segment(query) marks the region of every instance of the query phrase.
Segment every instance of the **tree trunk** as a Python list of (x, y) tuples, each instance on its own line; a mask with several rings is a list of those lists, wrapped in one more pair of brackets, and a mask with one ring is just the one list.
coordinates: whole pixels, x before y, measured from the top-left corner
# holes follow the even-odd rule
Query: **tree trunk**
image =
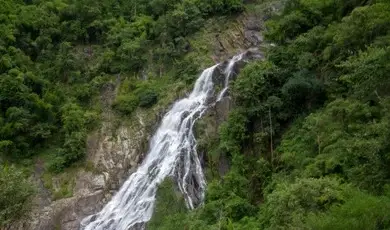
[(272, 122), (271, 112), (271, 108), (269, 106), (269, 114), (270, 130), (270, 143), (271, 159), (271, 165), (273, 165), (274, 158), (273, 153), (273, 133), (272, 135), (273, 131)]

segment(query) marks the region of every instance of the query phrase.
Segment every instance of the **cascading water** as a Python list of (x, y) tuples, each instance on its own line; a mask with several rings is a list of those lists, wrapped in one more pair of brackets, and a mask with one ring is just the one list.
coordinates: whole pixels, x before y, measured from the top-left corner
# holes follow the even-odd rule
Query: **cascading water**
[(224, 96), (229, 86), (229, 81), (231, 77), (234, 73), (234, 67), (236, 63), (242, 59), (245, 53), (243, 53), (233, 57), (229, 62), (224, 72), (225, 76), (225, 80), (224, 87), (219, 94), (217, 100), (216, 100), (217, 102), (221, 100)]
[[(196, 140), (193, 133), (193, 128), (196, 120), (200, 118), (208, 107), (208, 99), (212, 98), (214, 92), (213, 83), (213, 73), (219, 64), (204, 70), (196, 82), (193, 91), (188, 97), (175, 102), (172, 108), (164, 117), (159, 127), (151, 140), (149, 152), (141, 165), (136, 172), (132, 174), (108, 204), (98, 213), (84, 219), (81, 224), (81, 230), (126, 230), (134, 228), (138, 224), (142, 224), (147, 222), (152, 217), (156, 193), (159, 185), (167, 176), (174, 175), (177, 181), (179, 189), (183, 193), (188, 208), (193, 209), (203, 201), (206, 184), (201, 164), (196, 151)], [(234, 65), (243, 58), (243, 54), (233, 57), (224, 70), (225, 80), (224, 88), (219, 94), (217, 100), (221, 99), (226, 91), (228, 86), (228, 82), (233, 72)]]

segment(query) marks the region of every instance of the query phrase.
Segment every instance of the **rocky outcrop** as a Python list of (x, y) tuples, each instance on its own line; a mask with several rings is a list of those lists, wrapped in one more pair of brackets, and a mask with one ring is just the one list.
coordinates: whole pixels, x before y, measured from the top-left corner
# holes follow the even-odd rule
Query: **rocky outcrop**
[[(230, 56), (252, 47), (256, 47), (263, 42), (263, 37), (260, 31), (262, 30), (261, 26), (262, 22), (258, 20), (254, 20), (255, 17), (248, 16), (240, 16), (235, 22), (230, 24), (228, 30), (215, 34), (213, 45), (213, 55), (219, 59), (217, 60), (225, 60)], [(251, 27), (252, 25), (256, 25), (256, 27)]]
[[(34, 178), (38, 186), (38, 196), (35, 197), (33, 203), (33, 210), (28, 217), (8, 227), (9, 230), (51, 230), (55, 229), (68, 230), (73, 230), (78, 229), (80, 223), (83, 218), (99, 211), (109, 200), (122, 183), (137, 167), (142, 158), (149, 135), (147, 128), (142, 119), (158, 119), (156, 118), (144, 117), (140, 115), (129, 124), (121, 122), (110, 109), (116, 94), (117, 85), (108, 83), (102, 89), (101, 98), (101, 102), (103, 106), (102, 123), (100, 129), (90, 134), (87, 141), (87, 157), (86, 161), (88, 166), (80, 168), (75, 175), (72, 197), (58, 200), (53, 200), (50, 194), (41, 181), (41, 167), (38, 166)], [(53, 177), (53, 183), (60, 179)], [(151, 121), (151, 123), (156, 123), (156, 121)]]
[(222, 24), (217, 21), (218, 27), (210, 31), (210, 36), (206, 37), (211, 45), (207, 47), (212, 51), (213, 59), (216, 63), (225, 60), (234, 55), (250, 48), (262, 46), (264, 42), (264, 38), (262, 32), (266, 30), (265, 21), (269, 19), (273, 15), (277, 14), (283, 6), (283, 1), (265, 1), (259, 5), (257, 1), (251, 0), (247, 0), (248, 5), (246, 10), (234, 19), (230, 19), (223, 23)]
[[(199, 142), (199, 152), (205, 163), (205, 167), (217, 167), (213, 170), (219, 172), (217, 173), (221, 176), (225, 175), (229, 169), (229, 162), (226, 156), (222, 152), (218, 157), (220, 159), (213, 159), (214, 162), (210, 162), (211, 157), (209, 155), (208, 150), (209, 146), (205, 146), (211, 141), (219, 138), (219, 128), (223, 122), (228, 119), (228, 115), (234, 105), (234, 102), (229, 94), (229, 89), (222, 99), (216, 102), (216, 96), (220, 93), (216, 90), (214, 97), (209, 100), (216, 103), (209, 103), (210, 107), (198, 123), (196, 129), (196, 135)], [(255, 60), (260, 60), (265, 58), (264, 53), (257, 48), (252, 48), (244, 52), (241, 60), (237, 62), (233, 69), (230, 81), (234, 81), (243, 67), (249, 62)], [(224, 72), (228, 64), (225, 60), (213, 74), (213, 82), (216, 86), (216, 89), (224, 87), (225, 77)]]

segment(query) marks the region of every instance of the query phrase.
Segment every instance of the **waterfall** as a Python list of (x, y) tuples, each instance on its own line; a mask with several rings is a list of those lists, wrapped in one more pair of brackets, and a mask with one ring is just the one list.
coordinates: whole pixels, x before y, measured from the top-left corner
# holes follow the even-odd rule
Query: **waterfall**
[[(159, 127), (150, 142), (149, 151), (144, 160), (135, 173), (132, 174), (125, 182), (109, 203), (98, 213), (84, 219), (81, 223), (81, 230), (126, 230), (134, 228), (138, 224), (142, 224), (148, 222), (152, 216), (153, 212), (156, 194), (159, 184), (168, 176), (175, 176), (179, 189), (183, 194), (188, 208), (192, 209), (203, 202), (204, 194), (206, 187), (206, 183), (199, 158), (196, 149), (196, 140), (193, 132), (193, 128), (196, 120), (200, 118), (208, 108), (208, 101), (213, 98), (214, 91), (213, 82), (213, 74), (217, 67), (221, 68), (222, 64), (218, 64), (203, 71), (203, 72), (197, 80), (191, 93), (188, 97), (177, 101), (165, 115)], [(243, 54), (232, 57), (224, 71), (225, 79), (224, 88), (218, 96), (216, 100), (220, 100), (227, 89), (229, 79), (233, 73), (234, 64), (243, 58)]]
[(243, 53), (233, 57), (229, 62), (224, 72), (225, 76), (224, 88), (220, 92), (216, 101), (218, 102), (219, 101), (223, 98), (225, 94), (228, 89), (229, 85), (229, 81), (231, 77), (234, 73), (234, 67), (236, 63), (242, 59), (245, 53)]

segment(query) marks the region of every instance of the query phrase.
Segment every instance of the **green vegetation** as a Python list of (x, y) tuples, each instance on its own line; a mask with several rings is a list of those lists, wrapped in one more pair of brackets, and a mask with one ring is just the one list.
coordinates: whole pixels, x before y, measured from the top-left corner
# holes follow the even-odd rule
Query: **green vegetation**
[[(1, 109), (0, 130), (1, 142), (0, 146), (2, 157), (12, 160), (28, 157), (37, 154), (34, 150), (44, 146), (53, 137), (62, 139), (62, 145), (54, 168), (66, 167), (82, 157), (87, 123), (96, 119), (88, 110), (97, 111), (91, 104), (101, 85), (108, 81), (106, 75), (117, 74), (137, 76), (148, 67), (153, 77), (153, 73), (166, 73), (173, 68), (176, 59), (183, 56), (189, 49), (186, 36), (193, 33), (202, 26), (200, 22), (215, 14), (226, 14), (240, 11), (243, 6), (242, 1), (204, 1), (200, 0), (170, 1), (146, 1), (140, 0), (129, 3), (112, 1), (108, 0), (100, 3), (91, 1), (40, 1), (26, 2), (11, 0), (3, 0), (1, 13), (2, 33), (0, 40), (1, 63), (0, 95)], [(129, 113), (139, 106), (148, 108), (158, 101), (158, 93), (152, 83), (148, 82), (149, 85), (137, 86), (127, 91), (135, 91), (132, 95), (120, 96), (116, 104), (119, 111)]]
[(156, 208), (153, 214), (153, 220), (147, 224), (148, 229), (159, 229), (170, 230), (172, 226), (168, 225), (169, 228), (165, 228), (159, 224), (162, 222), (169, 222), (173, 224), (177, 229), (181, 229), (183, 226), (187, 209), (185, 205), (184, 198), (178, 189), (175, 190), (175, 186), (174, 181), (170, 178), (169, 178), (159, 185), (159, 196), (156, 202)]
[[(210, 62), (208, 54), (199, 49), (190, 37), (199, 31), (213, 17), (231, 16), (242, 11), (244, 7), (243, 0), (181, 0), (177, 1), (167, 0), (102, 1), (80, 0), (53, 0), (43, 1), (1, 0), (0, 23), (0, 169), (5, 165), (15, 165), (12, 169), (18, 177), (8, 177), (8, 181), (21, 177), (17, 172), (25, 168), (31, 169), (37, 160), (43, 160), (44, 179), (48, 179), (45, 184), (52, 193), (54, 200), (72, 195), (72, 179), (61, 177), (68, 168), (84, 164), (87, 134), (92, 130), (99, 128), (102, 110), (101, 97), (106, 100), (107, 95), (100, 95), (106, 88), (113, 85), (118, 86), (113, 104), (114, 111), (123, 116), (130, 116), (138, 108), (146, 110), (155, 106), (166, 106), (191, 84), (193, 79), (206, 62)], [(22, 206), (27, 193), (15, 188), (16, 197), (21, 196), (10, 203), (0, 202), (5, 213), (1, 215), (0, 227), (16, 218), (19, 214), (13, 214), (14, 210), (23, 211)], [(60, 181), (53, 191), (52, 177), (56, 174)], [(27, 182), (20, 185), (28, 186)]]
[[(283, 9), (266, 23), (265, 39), (275, 45), (266, 50), (266, 60), (254, 62), (245, 67), (232, 87), (235, 107), (217, 134), (200, 140), (201, 148), (207, 153), (208, 189), (204, 205), (193, 212), (185, 211), (182, 198), (175, 191), (170, 180), (161, 186), (154, 218), (149, 224), (149, 229), (225, 229), (229, 230), (264, 229), (390, 229), (390, 144), (390, 79), (390, 3), (386, 0), (285, 0)], [(127, 1), (55, 0), (41, 1), (1, 0), (0, 23), (0, 228), (22, 216), (34, 191), (23, 169), (30, 171), (37, 158), (44, 160), (43, 180), (55, 200), (72, 196), (74, 183), (72, 169), (79, 164), (91, 171), (97, 171), (88, 163), (82, 163), (86, 150), (86, 137), (91, 130), (98, 128), (101, 111), (100, 95), (105, 86), (118, 86), (112, 108), (121, 116), (131, 117), (137, 109), (151, 113), (148, 109), (166, 106), (190, 86), (199, 69), (211, 63), (207, 42), (216, 29), (218, 20), (224, 25), (228, 17), (240, 13), (248, 6), (248, 11), (262, 9), (269, 1), (252, 1), (246, 6), (242, 0), (141, 0)], [(216, 168), (221, 157), (229, 162), (229, 171), (224, 175), (218, 175)], [(272, 13), (264, 12), (267, 17)]]
[[(221, 177), (212, 172), (209, 181), (205, 204), (196, 210), (184, 214), (172, 214), (159, 222), (162, 229), (346, 229), (390, 229), (390, 215), (387, 210), (390, 206), (390, 156), (389, 135), (390, 83), (388, 74), (390, 57), (390, 3), (386, 1), (348, 1), (288, 0), (280, 14), (275, 16), (266, 23), (266, 39), (276, 45), (267, 50), (266, 60), (248, 64), (241, 72), (232, 89), (236, 106), (230, 113), (228, 120), (221, 126), (218, 138), (201, 138), (201, 147), (206, 149), (208, 166), (212, 168), (221, 158), (213, 156), (225, 156), (230, 164), (229, 172)], [(172, 219), (180, 217), (180, 228)]]
[(6, 166), (0, 166), (0, 225), (4, 225), (12, 221), (21, 217), (26, 209), (34, 192), (32, 185), (25, 179), (25, 175), (14, 167), (4, 165)]
[(52, 172), (47, 172), (42, 175), (42, 180), (46, 189), (49, 191), (52, 196), (50, 198), (53, 200), (57, 200), (59, 199), (71, 197), (73, 194), (73, 190), (75, 185), (75, 181), (76, 175), (77, 172), (75, 167), (71, 168), (68, 168), (64, 170), (64, 172), (59, 173), (54, 176)]

